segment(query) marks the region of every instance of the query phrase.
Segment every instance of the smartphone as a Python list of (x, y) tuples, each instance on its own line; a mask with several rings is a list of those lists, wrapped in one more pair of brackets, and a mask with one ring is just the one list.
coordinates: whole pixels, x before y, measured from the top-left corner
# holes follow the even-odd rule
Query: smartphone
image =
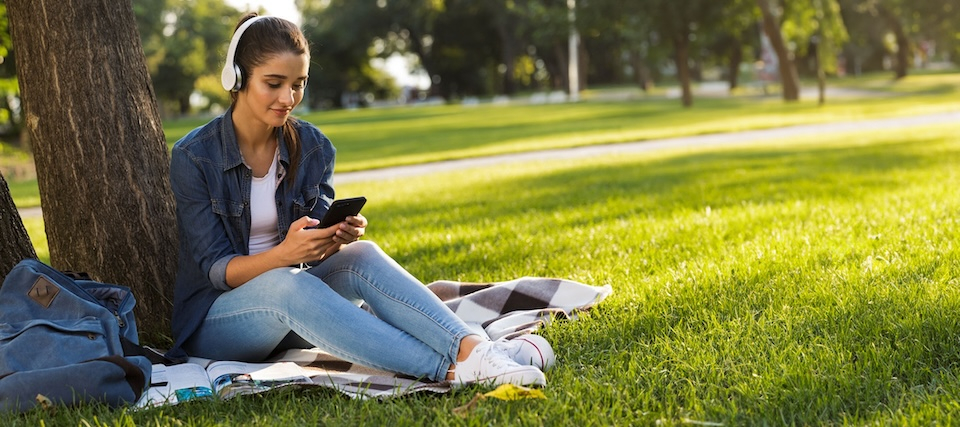
[(362, 196), (358, 197), (335, 200), (332, 204), (319, 224), (319, 228), (324, 228), (329, 227), (345, 220), (349, 216), (354, 216), (358, 214), (363, 206), (366, 202), (366, 198)]

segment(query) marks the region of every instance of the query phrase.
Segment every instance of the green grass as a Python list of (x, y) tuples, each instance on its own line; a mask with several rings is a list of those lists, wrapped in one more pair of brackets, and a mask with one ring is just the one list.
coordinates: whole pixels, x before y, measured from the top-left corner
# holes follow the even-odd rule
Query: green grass
[(448, 395), (425, 394), (380, 401), (353, 401), (330, 391), (288, 392), (133, 412), (87, 408), (0, 418), (2, 425), (317, 425), (697, 425), (704, 422), (728, 425), (956, 424), (960, 418), (960, 297), (957, 274), (960, 263), (960, 197), (953, 185), (960, 177), (960, 142), (954, 125), (900, 132), (860, 132), (754, 144), (737, 148), (691, 149), (506, 166), (374, 183), (341, 185), (340, 196), (363, 194), (370, 200), (364, 211), (371, 223), (367, 234), (420, 279), (504, 280), (526, 275), (564, 277), (588, 283), (613, 285), (613, 296), (575, 321), (553, 323), (543, 331), (554, 344), (559, 363), (548, 375), (547, 399), (507, 402), (485, 399), (463, 419), (451, 410), (468, 402), (477, 389), (463, 389)]
[[(915, 75), (893, 83), (887, 75), (843, 80), (846, 87), (878, 92), (881, 96), (896, 93), (896, 97), (887, 96), (828, 99), (827, 106), (818, 106), (815, 97), (788, 104), (775, 97), (696, 98), (693, 109), (682, 109), (679, 100), (654, 97), (615, 102), (591, 101), (573, 104), (527, 105), (432, 106), (407, 108), (326, 111), (309, 113), (301, 116), (322, 129), (338, 148), (337, 170), (341, 172), (470, 157), (545, 149), (632, 141), (833, 121), (866, 119), (956, 110), (960, 109), (960, 73)], [(171, 144), (195, 127), (204, 123), (200, 118), (165, 122), (167, 141)], [(600, 99), (587, 93), (585, 99)]]
[(34, 217), (22, 218), (22, 221), (27, 232), (32, 242), (37, 255), (38, 259), (49, 264), (50, 260), (49, 249), (44, 227), (43, 218), (35, 215)]
[[(915, 74), (894, 83), (885, 74), (839, 79), (830, 83), (830, 87), (843, 87), (881, 95), (876, 96), (828, 98), (827, 106), (818, 106), (814, 96), (797, 103), (785, 103), (777, 97), (738, 96), (726, 98), (697, 97), (692, 109), (682, 109), (679, 101), (658, 95), (637, 95), (637, 88), (600, 88), (587, 91), (582, 98), (587, 101), (575, 104), (525, 105), (521, 103), (507, 106), (484, 104), (472, 107), (456, 105), (312, 112), (301, 116), (322, 129), (338, 148), (337, 171), (342, 172), (462, 158), (546, 149), (633, 141), (834, 121), (870, 119), (960, 110), (960, 73), (934, 74)], [(9, 178), (17, 207), (40, 206), (36, 180), (24, 182)], [(206, 117), (164, 121), (164, 128), (168, 144), (172, 144), (192, 129), (206, 122)], [(30, 160), (6, 147), (0, 150), (0, 164)], [(619, 93), (629, 93), (628, 101), (601, 101)]]
[(10, 181), (8, 184), (12, 197), (16, 205), (21, 208), (32, 207), (36, 207), (40, 206), (40, 199), (38, 185), (36, 179), (29, 179), (25, 180)]

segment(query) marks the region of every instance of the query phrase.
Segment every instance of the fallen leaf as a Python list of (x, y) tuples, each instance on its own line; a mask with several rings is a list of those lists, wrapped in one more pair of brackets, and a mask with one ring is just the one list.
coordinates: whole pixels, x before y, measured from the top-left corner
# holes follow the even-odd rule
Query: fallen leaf
[(484, 394), (484, 396), (496, 398), (502, 400), (513, 400), (537, 398), (538, 399), (546, 399), (546, 397), (542, 391), (538, 389), (533, 389), (521, 386), (510, 384), (502, 384), (492, 391)]

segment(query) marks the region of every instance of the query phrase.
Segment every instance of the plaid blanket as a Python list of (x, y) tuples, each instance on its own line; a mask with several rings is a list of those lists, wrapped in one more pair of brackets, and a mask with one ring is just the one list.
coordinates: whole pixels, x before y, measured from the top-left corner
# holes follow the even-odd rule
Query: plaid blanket
[[(510, 281), (491, 283), (472, 283), (449, 281), (439, 281), (426, 285), (435, 293), (460, 317), (479, 333), (494, 339), (505, 337), (509, 338), (532, 332), (556, 319), (574, 319), (579, 311), (586, 310), (603, 300), (613, 292), (610, 286), (591, 286), (568, 280), (525, 277)], [(353, 364), (334, 357), (317, 349), (286, 351), (271, 361), (293, 362), (303, 367), (308, 371), (313, 385), (330, 387), (354, 398), (383, 398), (423, 391), (442, 393), (450, 390), (450, 384), (419, 381), (415, 378)]]

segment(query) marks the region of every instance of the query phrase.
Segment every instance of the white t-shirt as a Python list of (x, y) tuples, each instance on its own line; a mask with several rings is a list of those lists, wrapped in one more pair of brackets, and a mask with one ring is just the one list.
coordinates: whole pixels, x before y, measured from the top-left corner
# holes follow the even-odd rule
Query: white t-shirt
[(279, 178), (277, 174), (278, 151), (270, 168), (264, 177), (252, 177), (250, 205), (251, 209), (251, 224), (250, 237), (248, 246), (249, 254), (253, 255), (267, 250), (277, 245), (280, 241), (278, 227), (278, 219), (275, 195), (279, 182)]

